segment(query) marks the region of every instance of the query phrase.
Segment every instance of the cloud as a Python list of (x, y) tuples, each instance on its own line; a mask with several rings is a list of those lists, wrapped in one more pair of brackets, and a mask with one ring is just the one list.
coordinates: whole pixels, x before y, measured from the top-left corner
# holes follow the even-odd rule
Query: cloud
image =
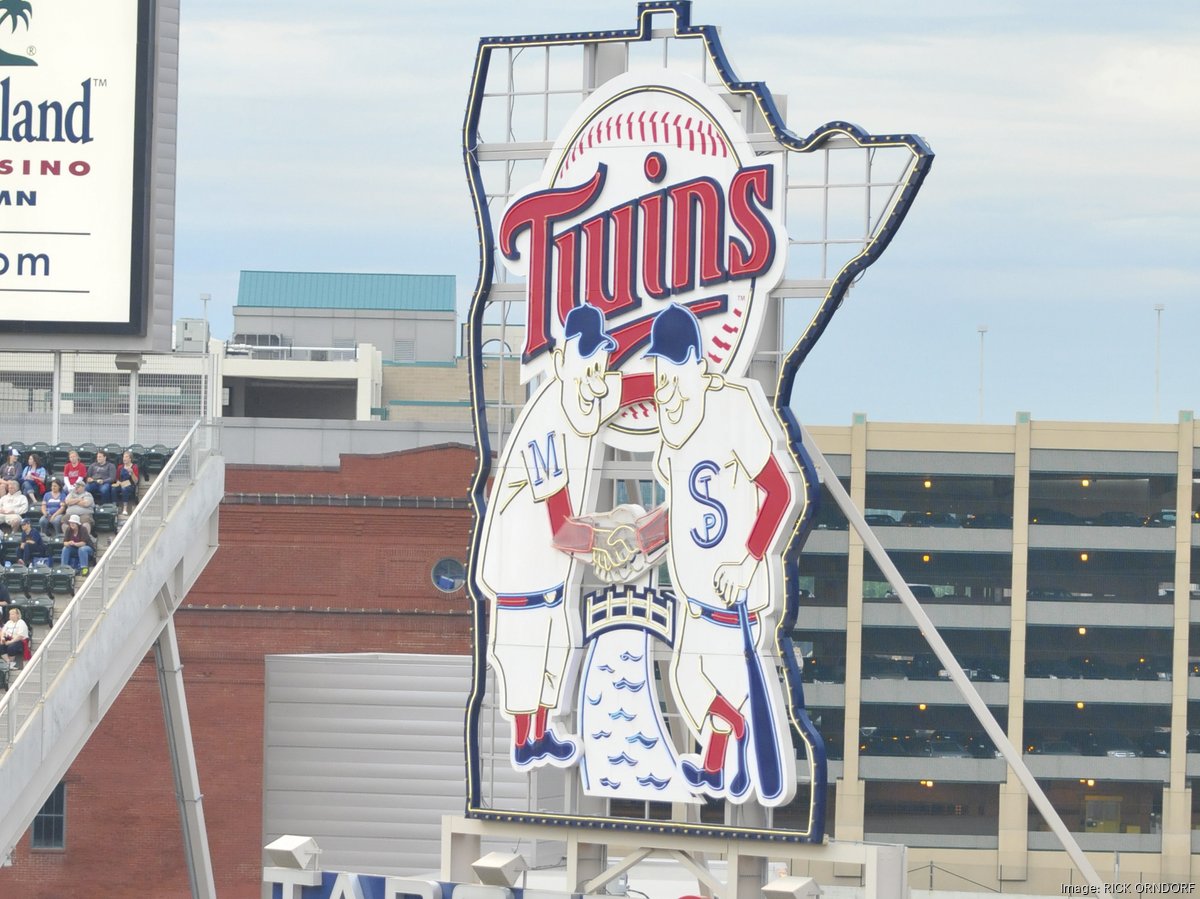
[[(1038, 4), (1030, 0), (941, 0), (901, 7), (887, 0), (855, 0), (809, 8), (778, 0), (750, 4), (695, 0), (693, 21), (718, 25), (737, 73), (787, 95), (788, 122), (800, 133), (831, 119), (849, 119), (876, 133), (912, 131), (925, 137), (938, 155), (928, 181), (893, 245), (861, 281), (802, 376), (819, 419), (844, 422), (855, 408), (877, 417), (976, 418), (977, 323), (988, 320), (997, 358), (989, 407), (1102, 417), (1109, 399), (1089, 385), (1110, 379), (1109, 361), (1125, 353), (1121, 331), (1146, 326), (1153, 302), (1166, 302), (1175, 334), (1200, 330), (1200, 304), (1189, 304), (1200, 286), (1200, 172), (1193, 161), (1200, 134), (1200, 5), (1184, 0), (1165, 0), (1152, 10), (1107, 0), (1085, 4)], [(177, 284), (190, 294), (203, 279), (230, 291), (239, 268), (266, 267), (444, 271), (456, 274), (464, 295), (476, 275), (476, 234), (461, 158), (461, 129), (478, 36), (633, 26), (636, 4), (589, 0), (568, 6), (541, 0), (505, 7), (464, 0), (422, 5), (366, 0), (335, 7), (298, 0), (208, 0), (185, 7), (182, 34)], [(1123, 416), (1143, 414), (1114, 393), (1110, 408)], [(846, 359), (864, 361), (864, 377), (846, 378)], [(1171, 375), (1195, 387), (1182, 367)]]

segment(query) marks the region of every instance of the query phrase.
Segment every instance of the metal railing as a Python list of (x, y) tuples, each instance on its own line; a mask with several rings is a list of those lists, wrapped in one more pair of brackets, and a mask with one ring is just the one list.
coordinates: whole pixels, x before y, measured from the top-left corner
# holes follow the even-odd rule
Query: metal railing
[(32, 717), (60, 674), (75, 658), (120, 594), (121, 586), (135, 568), (157, 532), (179, 503), (206, 460), (219, 450), (220, 429), (198, 420), (184, 438), (99, 559), (92, 566), (89, 574), (53, 627), (35, 648), (34, 654), (0, 701), (0, 747), (9, 746)]
[(358, 347), (305, 347), (283, 346), (264, 346), (248, 344), (239, 344), (227, 342), (224, 349), (226, 357), (239, 357), (257, 360), (310, 361), (324, 362), (341, 361), (355, 361), (358, 357)]

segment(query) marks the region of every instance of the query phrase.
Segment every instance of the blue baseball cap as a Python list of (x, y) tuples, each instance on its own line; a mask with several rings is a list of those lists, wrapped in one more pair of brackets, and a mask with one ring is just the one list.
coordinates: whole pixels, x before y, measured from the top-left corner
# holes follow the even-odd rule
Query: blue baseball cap
[(692, 355), (698, 361), (702, 358), (701, 347), (702, 337), (697, 317), (688, 309), (676, 303), (672, 303), (655, 317), (651, 327), (650, 344), (644, 357), (662, 357), (676, 364), (684, 364)]
[(602, 348), (610, 352), (617, 347), (616, 341), (605, 331), (603, 316), (599, 309), (592, 305), (585, 303), (570, 309), (564, 321), (564, 333), (567, 341), (578, 337), (580, 354), (585, 358), (589, 358)]

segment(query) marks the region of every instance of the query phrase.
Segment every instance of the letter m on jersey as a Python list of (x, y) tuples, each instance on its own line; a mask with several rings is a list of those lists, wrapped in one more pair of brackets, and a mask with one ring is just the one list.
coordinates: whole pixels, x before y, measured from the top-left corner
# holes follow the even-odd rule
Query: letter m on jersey
[(541, 501), (555, 494), (568, 485), (565, 437), (562, 433), (555, 431), (548, 431), (542, 439), (530, 440), (522, 454), (531, 490), (536, 500)]

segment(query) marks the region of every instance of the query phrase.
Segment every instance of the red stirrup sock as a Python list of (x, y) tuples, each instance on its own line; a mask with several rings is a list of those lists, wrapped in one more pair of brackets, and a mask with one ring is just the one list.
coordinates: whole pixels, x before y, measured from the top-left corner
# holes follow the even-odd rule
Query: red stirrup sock
[(527, 713), (519, 713), (514, 716), (514, 742), (516, 746), (521, 746), (528, 742), (530, 731), (531, 715)]
[(729, 734), (725, 732), (713, 731), (704, 757), (703, 765), (706, 772), (713, 773), (723, 769)]

